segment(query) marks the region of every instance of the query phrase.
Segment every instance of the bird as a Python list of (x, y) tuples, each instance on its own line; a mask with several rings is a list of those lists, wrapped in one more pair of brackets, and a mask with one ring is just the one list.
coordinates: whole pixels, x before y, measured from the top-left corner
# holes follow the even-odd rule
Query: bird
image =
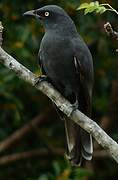
[[(42, 71), (43, 76), (41, 77), (46, 77), (61, 94), (71, 103), (74, 108), (79, 110), (89, 117), (91, 117), (92, 101), (92, 96), (94, 77), (92, 56), (86, 44), (78, 32), (74, 22), (68, 14), (62, 7), (55, 5), (47, 5), (36, 9), (27, 11), (22, 15), (27, 16), (32, 16), (39, 20), (43, 26), (45, 31), (44, 35), (41, 41), (38, 56), (38, 61)], [(92, 136), (78, 125), (63, 114), (59, 112), (61, 116), (64, 120), (65, 127), (66, 141), (67, 141), (66, 146), (66, 157), (70, 162), (72, 166), (80, 166), (83, 161), (90, 160), (92, 159), (93, 149)]]

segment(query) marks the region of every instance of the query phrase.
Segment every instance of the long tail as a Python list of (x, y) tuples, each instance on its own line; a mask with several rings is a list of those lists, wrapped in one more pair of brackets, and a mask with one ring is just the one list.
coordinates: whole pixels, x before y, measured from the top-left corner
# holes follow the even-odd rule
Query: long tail
[(77, 124), (70, 120), (66, 117), (65, 118), (65, 127), (67, 142), (67, 157), (70, 161), (73, 166), (77, 166), (78, 164), (80, 167), (83, 158), (87, 160), (91, 160), (92, 159), (93, 147), (92, 143), (92, 139), (91, 135), (78, 126)]

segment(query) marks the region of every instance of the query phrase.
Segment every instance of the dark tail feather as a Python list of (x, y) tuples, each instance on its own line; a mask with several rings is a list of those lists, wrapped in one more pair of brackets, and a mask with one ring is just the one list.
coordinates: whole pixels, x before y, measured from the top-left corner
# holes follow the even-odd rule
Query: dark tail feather
[(65, 117), (65, 127), (67, 142), (67, 157), (73, 166), (80, 166), (83, 158), (87, 160), (91, 160), (92, 158), (93, 147), (92, 146), (92, 139), (90, 134), (89, 134), (78, 126), (77, 124)]
[(82, 157), (87, 160), (91, 160), (92, 159), (93, 149), (92, 136), (84, 130), (82, 128), (80, 131), (81, 140), (82, 150)]

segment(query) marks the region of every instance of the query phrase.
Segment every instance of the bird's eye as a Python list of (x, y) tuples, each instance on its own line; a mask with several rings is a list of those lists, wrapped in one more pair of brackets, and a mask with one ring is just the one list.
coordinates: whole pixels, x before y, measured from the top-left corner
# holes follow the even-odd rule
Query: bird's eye
[(45, 13), (46, 18), (47, 17), (48, 17), (50, 13), (47, 11)]

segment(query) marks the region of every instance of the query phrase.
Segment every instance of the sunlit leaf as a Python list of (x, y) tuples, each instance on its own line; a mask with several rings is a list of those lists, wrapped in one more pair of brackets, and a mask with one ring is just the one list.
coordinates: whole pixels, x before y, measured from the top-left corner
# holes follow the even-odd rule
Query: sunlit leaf
[(104, 7), (103, 6), (99, 7), (97, 10), (96, 8), (96, 13), (100, 13), (100, 14), (104, 13), (107, 9)]
[(84, 9), (88, 7), (89, 5), (89, 3), (84, 3), (80, 5), (77, 9), (78, 10)]
[(95, 6), (91, 6), (87, 8), (86, 8), (84, 12), (85, 15), (88, 13), (94, 12), (96, 9), (96, 7)]
[[(77, 9), (78, 10), (84, 9), (84, 13), (85, 15), (89, 13), (95, 12), (101, 14), (108, 10), (109, 12), (111, 10), (118, 14), (118, 12), (108, 4), (99, 4), (99, 2), (97, 1), (94, 2), (86, 3), (81, 4)], [(107, 7), (109, 8), (106, 8)]]

